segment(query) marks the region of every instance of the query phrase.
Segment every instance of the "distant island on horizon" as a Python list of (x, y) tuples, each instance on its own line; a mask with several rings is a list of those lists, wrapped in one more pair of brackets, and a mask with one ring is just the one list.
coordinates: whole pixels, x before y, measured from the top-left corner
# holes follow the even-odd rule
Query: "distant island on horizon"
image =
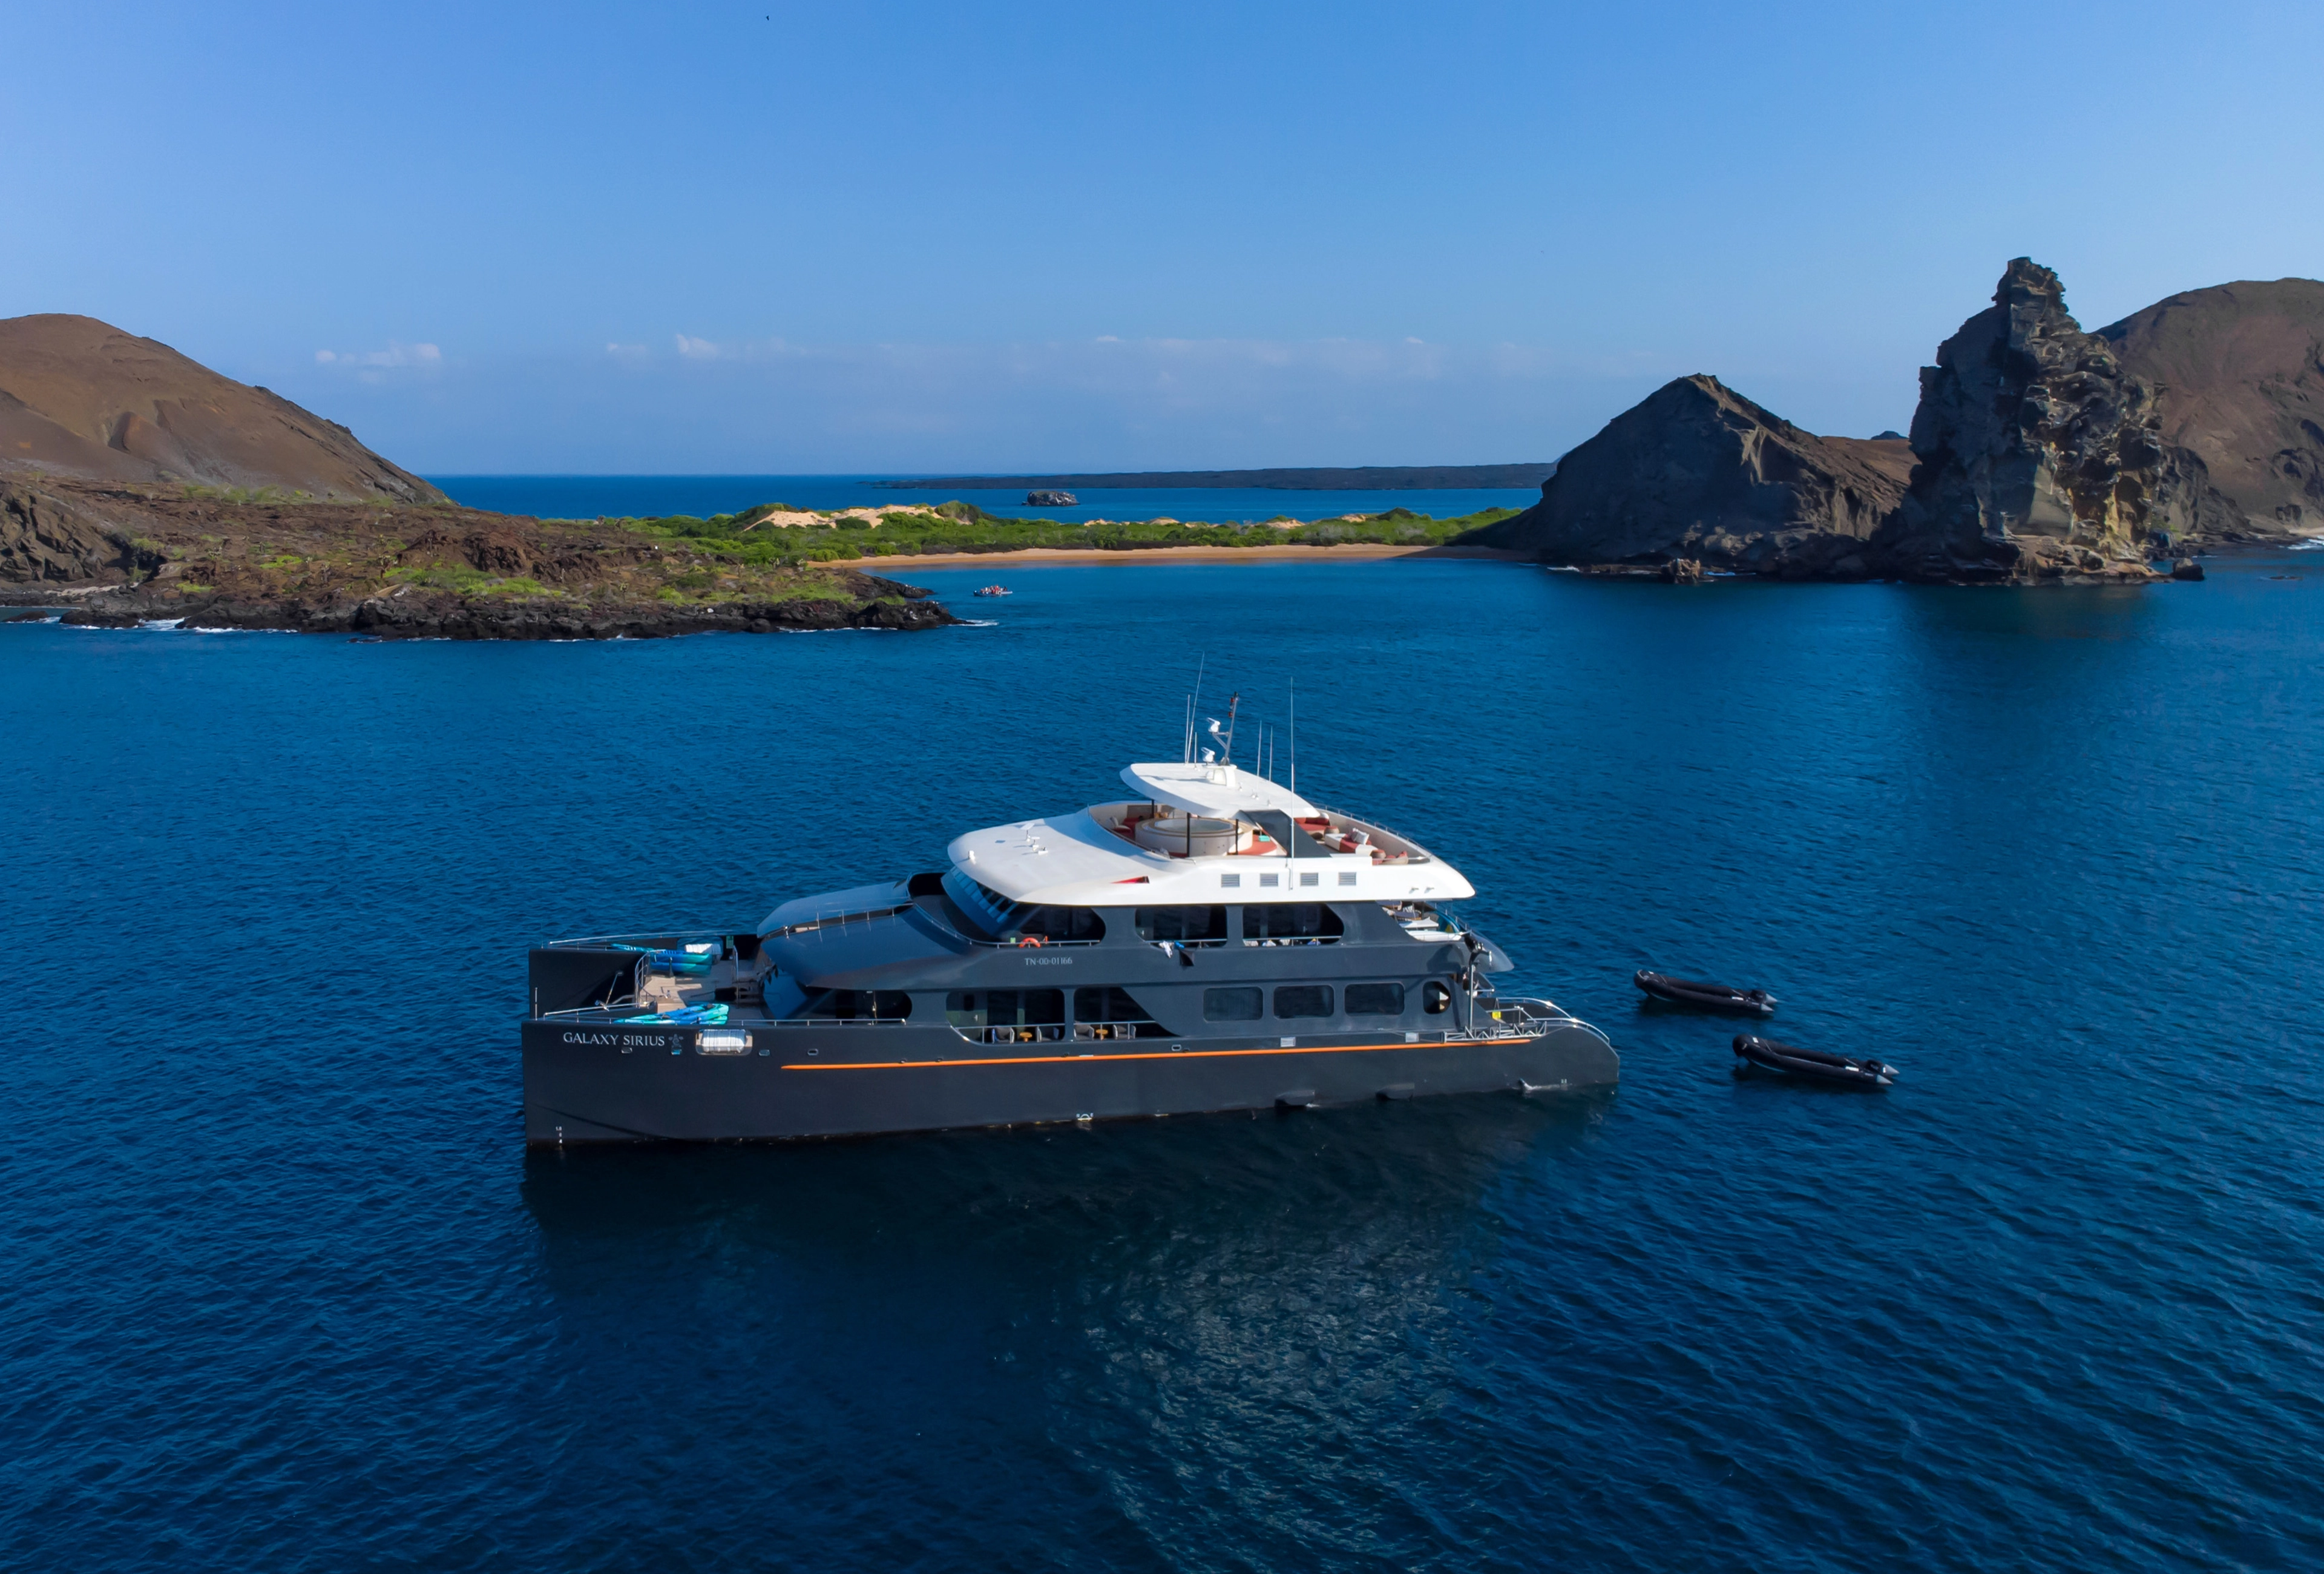
[(1555, 472), (1555, 460), (1510, 464), (1461, 466), (1301, 468), (1164, 472), (1074, 473), (893, 478), (872, 484), (893, 489), (967, 488), (972, 489), (1235, 488), (1335, 491), (1508, 489), (1539, 486)]

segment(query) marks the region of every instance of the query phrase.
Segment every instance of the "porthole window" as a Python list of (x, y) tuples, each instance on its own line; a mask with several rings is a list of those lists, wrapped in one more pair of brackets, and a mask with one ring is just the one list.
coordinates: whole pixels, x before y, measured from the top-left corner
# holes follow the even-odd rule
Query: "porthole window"
[(1221, 885), (1224, 888), (1239, 888), (1240, 884), (1240, 875), (1237, 872), (1221, 875)]
[(1344, 871), (1338, 874), (1338, 884), (1342, 887), (1354, 887), (1358, 882), (1357, 873), (1351, 871)]
[(1298, 878), (1298, 884), (1303, 887), (1314, 887), (1320, 884), (1320, 874), (1314, 872), (1302, 872)]
[(1265, 888), (1279, 887), (1280, 878), (1277, 874), (1270, 873), (1263, 873), (1259, 876), (1260, 887)]
[(1450, 989), (1442, 982), (1431, 981), (1423, 986), (1423, 1007), (1428, 1014), (1442, 1014), (1449, 1008), (1452, 997)]

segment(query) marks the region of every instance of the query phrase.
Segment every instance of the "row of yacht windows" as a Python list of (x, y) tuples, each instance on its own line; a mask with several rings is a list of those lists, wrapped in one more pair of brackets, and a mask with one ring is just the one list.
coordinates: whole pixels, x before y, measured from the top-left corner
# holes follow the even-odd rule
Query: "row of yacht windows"
[[(1319, 984), (1278, 986), (1270, 991), (1257, 985), (1205, 988), (1203, 996), (1204, 1018), (1211, 1022), (1257, 1022), (1271, 1016), (1283, 1020), (1332, 1018), (1342, 1010), (1349, 1017), (1399, 1017), (1405, 1013), (1408, 992), (1401, 982)], [(993, 989), (951, 992), (946, 998), (946, 1018), (955, 1028), (1065, 1025), (1068, 992), (1061, 989)], [(1071, 991), (1073, 1022), (1151, 1024), (1156, 1021), (1128, 990), (1116, 986), (1086, 986)], [(1431, 981), (1422, 986), (1422, 1007), (1428, 1014), (1442, 1014), (1451, 1005), (1451, 991), (1442, 983)], [(909, 996), (897, 996), (904, 1001), (904, 1014), (908, 1014)]]
[[(1274, 1018), (1285, 1020), (1327, 1018), (1334, 1016), (1334, 986), (1328, 985), (1277, 986), (1269, 1002), (1267, 991), (1258, 986), (1229, 986), (1206, 989), (1204, 994), (1204, 1020), (1214, 1022), (1261, 1021), (1270, 1004)], [(1401, 1016), (1406, 1010), (1406, 990), (1400, 982), (1348, 984), (1338, 990), (1346, 1016)], [(1432, 981), (1422, 986), (1422, 1007), (1429, 1014), (1441, 1014), (1451, 1005), (1451, 991), (1443, 984)]]
[[(1052, 943), (1102, 940), (1108, 931), (1103, 916), (1093, 908), (1015, 903), (955, 870), (944, 877), (945, 887), (954, 902), (995, 939), (1010, 942), (1031, 938)], [(1317, 901), (1244, 905), (1241, 909), (1240, 937), (1250, 940), (1338, 938), (1344, 933), (1344, 921), (1329, 904)], [(1229, 906), (1198, 904), (1133, 909), (1132, 924), (1139, 940), (1187, 944), (1224, 943), (1233, 938)], [(1261, 876), (1262, 884), (1274, 884), (1276, 875)]]
[[(1240, 931), (1244, 940), (1338, 938), (1345, 933), (1344, 920), (1330, 905), (1321, 903), (1284, 903), (1242, 906)], [(1193, 905), (1133, 909), (1132, 926), (1139, 940), (1192, 944), (1223, 943), (1232, 937), (1229, 908), (1223, 905)], [(1016, 908), (1009, 926), (995, 932), (1004, 941), (1036, 936), (1050, 942), (1102, 940), (1108, 931), (1100, 912), (1089, 908), (1031, 905)]]
[[(1263, 872), (1257, 875), (1256, 884), (1259, 889), (1285, 888), (1286, 877), (1282, 872)], [(1293, 888), (1317, 888), (1323, 885), (1323, 871), (1300, 871), (1296, 875)], [(1227, 889), (1240, 889), (1243, 885), (1243, 875), (1240, 872), (1221, 874), (1220, 885)], [(1336, 871), (1336, 887), (1351, 888), (1358, 884), (1358, 874), (1351, 870)]]

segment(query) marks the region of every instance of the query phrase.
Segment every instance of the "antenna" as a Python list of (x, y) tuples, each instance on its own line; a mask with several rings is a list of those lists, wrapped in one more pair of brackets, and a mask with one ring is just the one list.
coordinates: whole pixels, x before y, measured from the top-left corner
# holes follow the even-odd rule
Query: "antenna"
[(1288, 680), (1287, 684), (1289, 691), (1289, 712), (1291, 752), (1288, 787), (1296, 793), (1296, 680)]
[(1194, 755), (1194, 715), (1199, 708), (1199, 698), (1204, 670), (1206, 666), (1206, 652), (1198, 662), (1197, 681), (1188, 704), (1187, 741), (1184, 763), (1192, 763)]
[(1239, 691), (1231, 693), (1230, 715), (1223, 740), (1226, 764), (1231, 767), (1233, 763), (1233, 741), (1236, 726), (1236, 718), (1240, 699)]

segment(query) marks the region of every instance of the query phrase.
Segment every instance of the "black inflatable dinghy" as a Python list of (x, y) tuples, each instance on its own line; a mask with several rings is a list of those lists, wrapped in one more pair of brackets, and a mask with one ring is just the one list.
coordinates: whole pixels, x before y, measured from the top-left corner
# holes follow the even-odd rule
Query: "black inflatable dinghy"
[(1778, 1002), (1764, 989), (1739, 990), (1720, 985), (1677, 978), (1642, 969), (1634, 974), (1634, 984), (1649, 996), (1672, 1003), (1718, 1011), (1765, 1016), (1772, 1015)]
[(1902, 1074), (1895, 1068), (1877, 1060), (1850, 1058), (1747, 1034), (1737, 1034), (1733, 1041), (1734, 1054), (1751, 1064), (1823, 1082), (1858, 1087), (1888, 1087)]

